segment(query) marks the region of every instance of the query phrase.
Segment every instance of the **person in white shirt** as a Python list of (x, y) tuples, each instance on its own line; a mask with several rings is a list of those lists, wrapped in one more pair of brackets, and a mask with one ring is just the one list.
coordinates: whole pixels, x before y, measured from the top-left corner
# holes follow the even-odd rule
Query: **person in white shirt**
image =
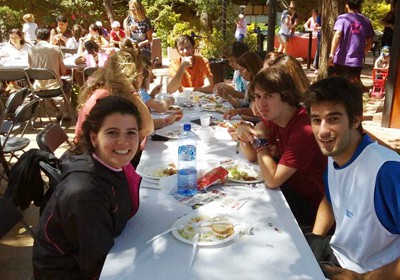
[(8, 57), (16, 59), (25, 60), (27, 60), (28, 56), (28, 51), (31, 47), (31, 45), (25, 42), (23, 34), (20, 29), (11, 29), (9, 32), (9, 41), (4, 47), (0, 49), (0, 57)]
[(236, 21), (236, 26), (235, 37), (237, 41), (243, 41), (244, 37), (246, 36), (247, 28), (247, 22), (244, 15), (240, 13)]
[(22, 27), (22, 32), (24, 33), (24, 37), (27, 42), (32, 42), (32, 43), (36, 41), (36, 38), (35, 31), (38, 27), (38, 26), (34, 21), (34, 16), (31, 14), (26, 14), (22, 17), (25, 22)]

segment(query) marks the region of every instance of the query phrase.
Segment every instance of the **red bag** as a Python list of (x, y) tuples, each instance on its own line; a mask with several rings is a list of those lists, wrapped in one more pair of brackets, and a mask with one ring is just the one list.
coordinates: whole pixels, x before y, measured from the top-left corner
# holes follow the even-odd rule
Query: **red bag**
[(220, 166), (211, 170), (201, 177), (197, 179), (197, 190), (201, 190), (205, 189), (210, 186), (219, 183), (225, 183), (229, 173), (226, 169), (221, 166)]

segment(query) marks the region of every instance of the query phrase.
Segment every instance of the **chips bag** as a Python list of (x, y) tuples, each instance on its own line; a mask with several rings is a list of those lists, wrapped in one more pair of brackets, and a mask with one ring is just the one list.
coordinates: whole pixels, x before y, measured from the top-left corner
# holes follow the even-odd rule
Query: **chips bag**
[(227, 181), (228, 173), (229, 173), (226, 169), (221, 166), (214, 168), (201, 177), (197, 179), (198, 190), (203, 190), (212, 185), (220, 183), (225, 183), (226, 179)]

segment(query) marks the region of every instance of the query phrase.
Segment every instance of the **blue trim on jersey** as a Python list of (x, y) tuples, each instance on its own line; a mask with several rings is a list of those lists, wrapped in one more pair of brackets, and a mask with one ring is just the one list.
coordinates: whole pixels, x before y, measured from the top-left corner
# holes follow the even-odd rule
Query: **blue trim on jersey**
[(368, 145), (375, 142), (366, 134), (364, 134), (361, 142), (357, 147), (351, 159), (344, 165), (340, 167), (334, 161), (334, 168), (337, 170), (343, 169), (350, 165), (361, 153)]
[(380, 222), (387, 230), (393, 234), (400, 234), (400, 161), (389, 161), (384, 163), (378, 172), (376, 181), (374, 197), (374, 202), (376, 213)]

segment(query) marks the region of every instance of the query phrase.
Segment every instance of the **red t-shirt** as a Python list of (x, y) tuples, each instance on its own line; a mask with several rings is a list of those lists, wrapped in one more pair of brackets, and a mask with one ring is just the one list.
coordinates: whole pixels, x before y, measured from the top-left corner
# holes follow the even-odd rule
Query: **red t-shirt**
[(327, 158), (322, 154), (313, 134), (309, 118), (304, 107), (300, 107), (289, 122), (286, 127), (278, 127), (275, 123), (263, 119), (263, 123), (271, 130), (268, 136), (269, 144), (276, 145), (279, 155), (279, 164), (297, 169), (296, 173), (287, 180), (286, 184), (294, 191), (317, 208), (324, 195), (323, 175), (327, 165)]
[[(119, 29), (118, 32), (114, 30), (111, 30), (110, 32), (110, 36), (113, 40), (118, 41), (120, 41), (120, 38), (125, 38), (126, 36), (125, 37), (125, 32), (121, 29)], [(118, 37), (117, 33), (119, 33), (119, 36), (121, 37)]]

